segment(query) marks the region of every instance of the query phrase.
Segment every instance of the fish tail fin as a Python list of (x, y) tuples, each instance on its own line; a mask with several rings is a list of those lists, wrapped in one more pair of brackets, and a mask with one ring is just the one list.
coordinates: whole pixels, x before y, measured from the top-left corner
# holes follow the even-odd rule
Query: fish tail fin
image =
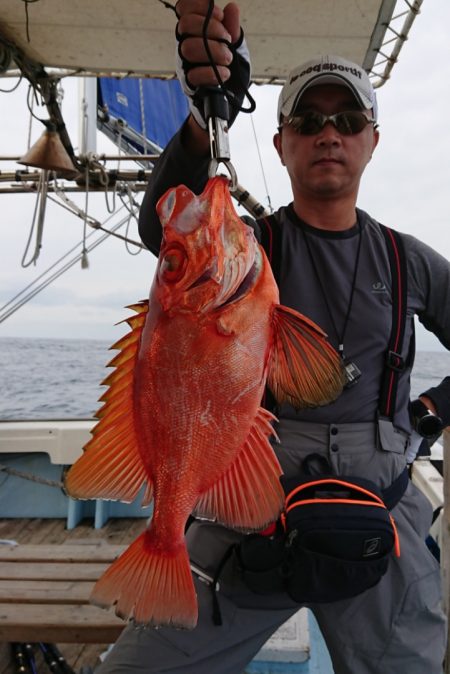
[(164, 549), (155, 543), (151, 529), (141, 534), (106, 571), (97, 582), (90, 597), (92, 603), (105, 608), (116, 605), (116, 614), (123, 619), (132, 618), (138, 623), (154, 626), (167, 625), (189, 629), (194, 628), (197, 622), (198, 608), (188, 555), (184, 540), (170, 549)]

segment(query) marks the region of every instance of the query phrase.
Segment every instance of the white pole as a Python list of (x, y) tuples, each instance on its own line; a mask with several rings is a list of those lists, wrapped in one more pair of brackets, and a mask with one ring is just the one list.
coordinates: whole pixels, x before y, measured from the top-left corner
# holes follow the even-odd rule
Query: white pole
[(96, 153), (97, 111), (97, 78), (89, 78), (79, 78), (79, 104), (80, 108), (79, 117), (79, 146), (81, 156), (89, 152)]

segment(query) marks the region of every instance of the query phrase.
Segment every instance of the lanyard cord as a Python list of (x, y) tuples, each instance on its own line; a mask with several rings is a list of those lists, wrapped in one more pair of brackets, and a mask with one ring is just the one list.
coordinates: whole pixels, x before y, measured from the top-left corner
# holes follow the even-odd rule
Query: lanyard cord
[[(209, 0), (208, 8), (203, 25), (202, 34), (204, 46), (208, 59), (210, 67), (212, 68), (218, 83), (218, 86), (226, 97), (230, 105), (239, 112), (252, 113), (256, 108), (256, 104), (247, 87), (242, 82), (239, 76), (239, 70), (237, 70), (239, 85), (248, 101), (249, 101), (249, 107), (245, 108), (239, 104), (238, 97), (233, 92), (228, 89), (226, 84), (222, 79), (213, 58), (209, 45), (207, 32), (214, 8), (214, 0)], [(236, 58), (236, 49), (233, 44), (221, 39), (219, 42), (223, 42), (233, 54), (233, 58)], [(241, 33), (241, 39), (243, 34)]]
[(356, 283), (357, 274), (359, 265), (362, 239), (362, 230), (359, 218), (357, 222), (358, 230), (358, 245), (353, 274), (351, 290), (345, 318), (341, 333), (339, 333), (320, 275), (311, 249), (309, 239), (303, 227), (301, 229), (308, 253), (309, 257), (323, 297), (331, 321), (338, 341), (338, 350), (342, 359), (345, 359), (344, 350), (344, 339), (351, 311), (352, 307)]

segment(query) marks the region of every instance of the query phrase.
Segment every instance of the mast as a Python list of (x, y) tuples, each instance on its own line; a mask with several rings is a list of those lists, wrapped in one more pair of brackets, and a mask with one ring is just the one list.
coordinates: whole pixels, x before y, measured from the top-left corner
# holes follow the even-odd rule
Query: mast
[(97, 79), (93, 77), (79, 78), (79, 154), (84, 155), (91, 152), (95, 154), (97, 145)]

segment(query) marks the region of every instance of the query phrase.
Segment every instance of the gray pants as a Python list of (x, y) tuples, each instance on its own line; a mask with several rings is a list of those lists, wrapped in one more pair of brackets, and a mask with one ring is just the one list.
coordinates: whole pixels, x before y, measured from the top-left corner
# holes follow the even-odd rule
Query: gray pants
[[(336, 674), (442, 674), (447, 622), (441, 608), (441, 587), (439, 566), (424, 543), (431, 521), (431, 504), (411, 482), (401, 501), (392, 511), (400, 537), (401, 557), (391, 556), (387, 572), (378, 585), (349, 600), (310, 606), (319, 624), (328, 647)], [(234, 559), (230, 559), (223, 571), (218, 597), (222, 618), (221, 627), (214, 625), (211, 587), (203, 580), (195, 577), (199, 606), (199, 622), (195, 630), (149, 629), (128, 625), (103, 664), (97, 670), (98, 674), (242, 674), (245, 667), (266, 641), (298, 608), (285, 594), (257, 595), (249, 591), (240, 578)], [(380, 436), (376, 424), (325, 425), (283, 422), (279, 430), (281, 444), (275, 448), (285, 473), (290, 476), (298, 473), (303, 457), (312, 452), (325, 455), (336, 474), (366, 477), (387, 488), (405, 467), (405, 438), (391, 428), (384, 428)], [(195, 522), (188, 531), (188, 541), (192, 562), (212, 576), (219, 561), (230, 544), (239, 540), (239, 535), (217, 525)]]

